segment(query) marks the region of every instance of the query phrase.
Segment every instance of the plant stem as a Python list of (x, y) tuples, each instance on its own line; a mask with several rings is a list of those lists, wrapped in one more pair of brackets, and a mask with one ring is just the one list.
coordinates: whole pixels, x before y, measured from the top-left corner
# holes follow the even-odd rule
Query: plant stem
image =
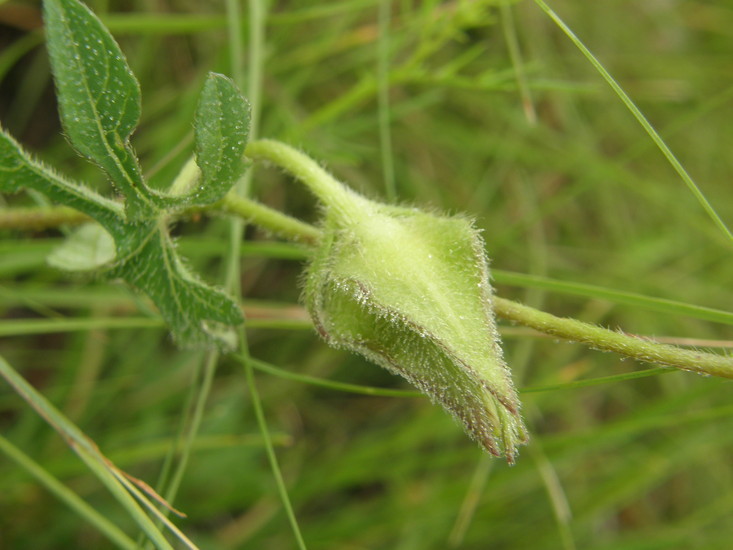
[(385, 185), (386, 195), (388, 202), (394, 203), (397, 197), (395, 179), (394, 164), (390, 123), (389, 99), (390, 79), (390, 33), (392, 0), (381, 0), (379, 7), (378, 18), (379, 31), (377, 68), (378, 78), (378, 114), (383, 177)]
[(680, 177), (713, 222), (727, 238), (730, 244), (733, 240), (733, 233), (713, 207), (695, 182), (657, 131), (633, 101), (603, 65), (558, 15), (558, 14), (549, 7), (544, 0), (533, 0), (566, 35), (587, 59), (612, 89), (646, 132)]
[(212, 207), (228, 214), (233, 214), (288, 240), (314, 245), (319, 239), (322, 233), (317, 228), (250, 199), (230, 193), (221, 201)]
[(94, 443), (74, 424), (19, 374), (4, 358), (0, 355), (0, 375), (16, 392), (22, 398), (57, 432), (120, 503), (158, 549), (174, 550), (165, 537), (138, 503), (113, 474), (116, 468), (100, 451)]
[(135, 542), (102, 514), (62, 483), (47, 470), (24, 453), (9, 441), (0, 435), (0, 451), (15, 462), (38, 481), (38, 483), (66, 504), (69, 508), (91, 524), (119, 548), (134, 550), (138, 548)]
[[(216, 204), (193, 210), (201, 212), (209, 212), (219, 210), (236, 216), (243, 222), (249, 222), (269, 230), (273, 233), (289, 240), (310, 244), (315, 244), (320, 236), (320, 232), (314, 227), (250, 199), (239, 188), (235, 188)], [(200, 178), (201, 174), (200, 170), (192, 156), (183, 167), (171, 186), (168, 192), (174, 195), (183, 195), (189, 192)], [(251, 179), (251, 170), (245, 176), (246, 183), (243, 187), (244, 191), (249, 188), (249, 179)]]
[[(244, 361), (244, 369), (249, 393), (268, 459), (278, 493), (299, 550), (306, 550), (306, 544), (302, 535), (280, 467), (257, 387), (251, 362), (246, 330), (241, 325), (238, 329), (239, 337), (239, 349), (236, 355)], [(249, 74), (248, 93), (251, 103), (252, 110), (250, 129), (250, 138), (255, 139), (259, 132), (265, 53), (265, 34), (267, 11), (267, 3), (263, 0), (251, 0), (248, 7), (249, 23)], [(231, 223), (232, 233), (230, 259), (230, 267), (227, 278), (227, 286), (230, 291), (234, 290), (237, 297), (241, 297), (240, 279), (241, 280), (239, 253), (243, 232), (243, 222), (234, 218)], [(253, 170), (249, 169), (231, 196), (240, 199), (239, 205), (243, 206), (248, 197)], [(266, 217), (272, 221), (283, 218), (271, 216)], [(235, 5), (235, 0), (229, 0), (229, 5)]]
[(300, 180), (327, 206), (340, 210), (345, 217), (359, 218), (368, 201), (344, 185), (327, 172), (314, 160), (300, 151), (284, 143), (273, 140), (264, 139), (251, 142), (246, 148), (245, 155), (253, 160), (268, 161), (285, 170)]
[[(288, 240), (313, 245), (319, 240), (321, 233), (317, 228), (286, 215), (259, 202), (230, 193), (221, 201), (206, 207), (195, 207), (180, 213), (181, 218), (196, 213), (207, 213), (214, 214), (218, 212), (230, 214), (266, 229), (275, 234)], [(16, 208), (0, 210), (0, 229), (39, 230), (54, 228), (64, 225), (73, 226), (95, 221), (90, 217), (76, 210), (63, 206), (39, 207)]]
[(611, 351), (642, 361), (686, 370), (706, 375), (733, 378), (733, 358), (659, 343), (592, 325), (575, 319), (561, 318), (512, 301), (494, 296), (493, 300), (494, 310), (497, 316), (553, 336), (586, 344), (598, 350)]
[(16, 229), (30, 231), (58, 227), (62, 225), (78, 225), (92, 220), (90, 217), (80, 211), (64, 206), (55, 206), (53, 207), (35, 207), (4, 209), (0, 210), (0, 229)]

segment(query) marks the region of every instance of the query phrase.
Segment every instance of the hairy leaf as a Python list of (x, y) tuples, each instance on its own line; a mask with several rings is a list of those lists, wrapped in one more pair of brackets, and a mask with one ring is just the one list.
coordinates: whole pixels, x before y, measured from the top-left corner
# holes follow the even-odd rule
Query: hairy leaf
[(40, 163), (32, 159), (13, 138), (0, 129), (0, 192), (16, 193), (25, 188), (33, 189), (45, 195), (51, 200), (83, 212), (96, 220), (114, 235), (119, 236), (123, 230), (123, 209), (119, 204), (100, 195), (82, 185), (68, 181)]
[(206, 81), (197, 107), (194, 125), (196, 152), (196, 161), (201, 171), (201, 182), (191, 198), (193, 204), (209, 204), (222, 198), (241, 176), (245, 168), (244, 153), (249, 131), (250, 110), (249, 105), (232, 81), (223, 75), (210, 73)]
[[(231, 326), (241, 323), (243, 319), (241, 312), (233, 300), (221, 292), (206, 285), (189, 272), (176, 252), (163, 222), (155, 220), (136, 224), (126, 222), (120, 205), (101, 196), (81, 185), (67, 181), (30, 158), (10, 136), (0, 131), (0, 191), (12, 193), (28, 188), (41, 192), (52, 200), (84, 212), (97, 221), (111, 234), (117, 249), (117, 262), (109, 273), (114, 277), (121, 278), (144, 292), (151, 298), (170, 327), (177, 342), (189, 348), (213, 341), (227, 348), (231, 343)], [(83, 259), (78, 257), (80, 239), (88, 244), (90, 235), (75, 234), (61, 251), (57, 251), (51, 260), (57, 267), (68, 269), (88, 269), (112, 259), (108, 251), (100, 257)], [(70, 256), (69, 252), (77, 252), (76, 258)]]
[(123, 279), (146, 293), (154, 302), (173, 331), (174, 337), (179, 344), (186, 347), (196, 347), (212, 339), (227, 348), (232, 344), (234, 336), (230, 326), (243, 323), (243, 315), (233, 300), (224, 293), (205, 284), (188, 270), (176, 252), (163, 222), (157, 221), (128, 225), (124, 240), (117, 242), (118, 264), (111, 270), (111, 276)]
[(57, 89), (63, 126), (70, 141), (79, 153), (98, 164), (108, 175), (126, 199), (126, 212), (132, 221), (152, 217), (156, 211), (156, 197), (145, 185), (137, 159), (128, 141), (140, 118), (140, 88), (120, 49), (108, 31), (88, 8), (76, 0), (47, 0), (43, 2), (48, 49)]
[(197, 114), (197, 151), (203, 174), (202, 187), (191, 197), (167, 197), (146, 188), (138, 162), (128, 140), (140, 117), (140, 95), (139, 86), (114, 39), (89, 9), (76, 0), (45, 0), (44, 7), (48, 45), (61, 108), (62, 122), (72, 145), (83, 155), (101, 165), (126, 198), (126, 208), (79, 184), (67, 181), (31, 158), (10, 136), (0, 130), (0, 191), (14, 193), (24, 188), (35, 189), (53, 201), (86, 213), (103, 227), (91, 224), (76, 231), (67, 242), (50, 256), (49, 262), (64, 269), (89, 269), (105, 266), (109, 275), (126, 281), (149, 296), (171, 328), (175, 338), (181, 345), (194, 346), (214, 341), (225, 346), (233, 344), (232, 326), (244, 321), (240, 309), (230, 297), (202, 282), (187, 269), (175, 250), (167, 229), (168, 211), (193, 202), (203, 204), (220, 199), (242, 173), (242, 156), (247, 136), (249, 116), (247, 104), (231, 81), (219, 75), (212, 75), (207, 82)]

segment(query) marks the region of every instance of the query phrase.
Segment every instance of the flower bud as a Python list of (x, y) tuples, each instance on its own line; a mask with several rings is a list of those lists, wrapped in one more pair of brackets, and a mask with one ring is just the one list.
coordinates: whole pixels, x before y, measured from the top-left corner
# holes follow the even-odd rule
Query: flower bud
[(328, 200), (322, 241), (309, 267), (305, 281), (304, 301), (320, 334), (330, 345), (355, 352), (405, 378), (449, 411), (464, 425), (466, 432), (492, 455), (503, 456), (512, 464), (517, 446), (527, 440), (527, 434), (519, 413), (520, 404), (507, 367), (503, 360), (492, 308), (492, 293), (483, 241), (471, 221), (463, 217), (444, 217), (409, 208), (397, 207), (372, 202), (342, 187), (342, 192), (332, 194), (333, 201)]

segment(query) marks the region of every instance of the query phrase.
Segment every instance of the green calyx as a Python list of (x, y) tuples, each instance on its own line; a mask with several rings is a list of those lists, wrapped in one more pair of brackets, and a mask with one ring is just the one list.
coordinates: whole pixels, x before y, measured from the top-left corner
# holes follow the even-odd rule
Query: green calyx
[(337, 209), (328, 210), (324, 240), (308, 270), (304, 295), (307, 307), (319, 332), (331, 345), (351, 350), (404, 377), (459, 419), (468, 433), (493, 455), (505, 455), (511, 463), (518, 445), (526, 441), (526, 432), (519, 414), (519, 402), (507, 367), (504, 362), (493, 315), (487, 264), (481, 239), (468, 220), (457, 217), (442, 217), (416, 210), (361, 202), (361, 215), (348, 219)]

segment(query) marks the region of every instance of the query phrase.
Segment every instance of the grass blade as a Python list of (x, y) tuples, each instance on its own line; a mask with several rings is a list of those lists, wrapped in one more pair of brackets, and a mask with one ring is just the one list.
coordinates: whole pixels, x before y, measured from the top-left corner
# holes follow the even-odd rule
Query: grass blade
[(725, 324), (733, 325), (733, 313), (727, 311), (684, 303), (666, 299), (651, 297), (636, 293), (606, 288), (598, 286), (574, 282), (560, 281), (544, 277), (500, 270), (493, 270), (492, 274), (495, 281), (503, 284), (549, 290), (553, 292), (582, 296), (588, 298), (596, 298), (667, 314), (681, 315)]
[(652, 125), (633, 101), (600, 62), (576, 35), (552, 9), (542, 0), (533, 0), (569, 38), (610, 86), (654, 142), (714, 223), (733, 245), (733, 234), (726, 224), (720, 217), (689, 174)]
[(137, 547), (134, 541), (76, 494), (67, 487), (9, 441), (0, 434), (0, 450), (8, 457), (29, 473), (45, 488), (52, 493), (80, 516), (93, 525), (113, 543), (120, 548), (133, 550)]
[(89, 438), (85, 435), (42, 395), (38, 392), (6, 362), (4, 358), (0, 355), (0, 374), (31, 407), (61, 436), (85, 463), (92, 472), (109, 490), (112, 494), (128, 512), (157, 548), (164, 550), (172, 550), (172, 547), (131, 495), (119, 481), (109, 467), (109, 462), (99, 451)]

